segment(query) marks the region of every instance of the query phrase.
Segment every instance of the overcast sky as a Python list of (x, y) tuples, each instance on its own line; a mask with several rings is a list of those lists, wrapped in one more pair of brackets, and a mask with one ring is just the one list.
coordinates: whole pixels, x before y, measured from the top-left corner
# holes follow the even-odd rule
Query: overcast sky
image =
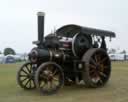
[(36, 13), (39, 11), (42, 11), (46, 13), (45, 22), (45, 35), (51, 32), (51, 30), (54, 30), (54, 27), (57, 28), (61, 27), (62, 25), (69, 24), (76, 24), (84, 26), (109, 30), (114, 31), (116, 34), (116, 39), (113, 39), (111, 43), (108, 43), (108, 47), (111, 48), (125, 49), (128, 51), (128, 20), (128, 1), (126, 0), (0, 0), (0, 51), (4, 51), (2, 50), (7, 47), (11, 47), (15, 49), (18, 53), (25, 52), (29, 52), (29, 50), (35, 45), (32, 45), (32, 41), (36, 41), (37, 39), (37, 17)]

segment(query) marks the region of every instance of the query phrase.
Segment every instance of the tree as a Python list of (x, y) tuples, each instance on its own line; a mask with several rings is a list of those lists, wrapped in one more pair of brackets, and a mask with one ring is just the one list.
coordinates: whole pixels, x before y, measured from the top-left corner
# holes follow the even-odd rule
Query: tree
[(124, 60), (126, 60), (126, 50), (124, 50), (119, 53), (124, 54)]
[(1, 54), (2, 54), (1, 50), (0, 53)]
[(126, 50), (124, 50), (119, 53), (123, 54), (126, 54)]
[(14, 50), (11, 48), (5, 48), (4, 51), (4, 55), (9, 55), (10, 54), (15, 55), (16, 54)]

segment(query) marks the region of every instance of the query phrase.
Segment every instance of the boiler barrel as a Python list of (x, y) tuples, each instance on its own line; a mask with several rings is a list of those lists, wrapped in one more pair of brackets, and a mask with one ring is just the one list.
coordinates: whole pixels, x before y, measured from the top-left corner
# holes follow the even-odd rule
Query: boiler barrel
[(67, 61), (70, 60), (70, 56), (66, 54), (62, 51), (58, 50), (54, 50), (44, 49), (35, 48), (30, 52), (29, 57), (30, 61), (32, 61), (32, 62), (36, 60), (34, 59), (37, 59), (36, 62), (37, 60), (42, 62), (51, 61), (59, 62), (63, 62), (67, 60)]
[(39, 62), (39, 60), (42, 61), (49, 61), (50, 59), (50, 54), (49, 50), (45, 49), (34, 48), (30, 53), (29, 55), (30, 61), (33, 61), (33, 59), (38, 59)]

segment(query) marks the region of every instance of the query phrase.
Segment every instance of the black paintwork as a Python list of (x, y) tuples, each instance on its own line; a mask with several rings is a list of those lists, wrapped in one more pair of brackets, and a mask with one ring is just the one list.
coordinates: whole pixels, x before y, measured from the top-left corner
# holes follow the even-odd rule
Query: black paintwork
[[(33, 43), (37, 45), (37, 47), (33, 48), (29, 54), (29, 60), (30, 62), (22, 66), (18, 72), (17, 76), (18, 82), (21, 87), (25, 89), (32, 89), (36, 87), (42, 89), (45, 87), (39, 87), (40, 81), (44, 81), (46, 85), (47, 84), (49, 80), (50, 81), (54, 79), (53, 76), (57, 74), (54, 74), (59, 72), (55, 70), (56, 68), (60, 70), (59, 73), (65, 78), (60, 78), (61, 82), (59, 82), (59, 88), (55, 90), (53, 88), (50, 93), (49, 90), (46, 90), (49, 94), (54, 92), (58, 90), (63, 84), (63, 81), (65, 81), (65, 85), (69, 80), (73, 82), (78, 82), (76, 81), (78, 78), (78, 81), (84, 80), (86, 84), (92, 87), (97, 87), (102, 86), (106, 83), (109, 78), (109, 74), (111, 70), (111, 64), (106, 62), (110, 62), (109, 58), (107, 54), (107, 48), (105, 40), (105, 37), (115, 37), (115, 33), (110, 31), (92, 28), (79, 26), (80, 25), (74, 25), (72, 24), (63, 26), (57, 30), (56, 31), (56, 32), (52, 34), (48, 34), (44, 39), (44, 14), (40, 13), (42, 14), (38, 14), (38, 41), (37, 41)], [(20, 78), (22, 77), (27, 77), (23, 80), (29, 79), (25, 85), (24, 85), (22, 80)], [(100, 77), (100, 79), (98, 83), (93, 82), (94, 77), (96, 78), (95, 79)], [(28, 75), (19, 75), (22, 71)], [(35, 86), (31, 87), (31, 81), (29, 80), (32, 80), (34, 85)], [(30, 73), (25, 72), (24, 69), (25, 67)], [(30, 81), (30, 87), (27, 87), (27, 85)], [(29, 70), (27, 66), (28, 64), (31, 68)], [(106, 71), (102, 71), (102, 74), (100, 74), (102, 69)], [(105, 79), (105, 81), (101, 80), (102, 79)], [(45, 93), (44, 89), (42, 92)], [(92, 73), (92, 70), (94, 74), (90, 74)], [(103, 68), (108, 67), (105, 69)], [(50, 69), (52, 70), (47, 70)]]
[(103, 30), (89, 27), (85, 27), (77, 25), (71, 24), (63, 26), (56, 31), (56, 34), (59, 36), (67, 36), (72, 37), (76, 34), (80, 32), (86, 34), (100, 36), (111, 37), (115, 37), (115, 33), (111, 31)]

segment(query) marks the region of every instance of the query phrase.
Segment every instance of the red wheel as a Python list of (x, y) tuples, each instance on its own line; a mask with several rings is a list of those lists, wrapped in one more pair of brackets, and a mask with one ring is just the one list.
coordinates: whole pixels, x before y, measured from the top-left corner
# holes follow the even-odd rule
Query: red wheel
[(105, 84), (109, 79), (111, 71), (111, 62), (108, 55), (107, 56), (107, 52), (105, 50), (98, 48), (95, 48), (88, 50), (84, 55), (82, 59), (83, 62), (84, 60), (85, 64), (85, 68), (83, 74), (83, 79), (86, 85), (90, 87), (100, 87), (104, 85), (105, 85)]

